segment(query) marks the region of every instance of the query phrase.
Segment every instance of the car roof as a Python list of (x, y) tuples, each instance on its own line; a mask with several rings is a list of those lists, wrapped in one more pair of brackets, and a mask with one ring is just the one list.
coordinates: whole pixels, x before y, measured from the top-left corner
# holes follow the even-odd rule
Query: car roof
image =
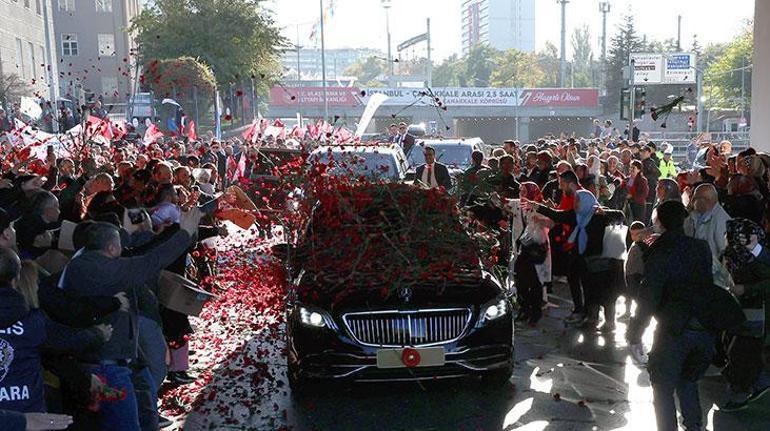
[(394, 144), (388, 144), (384, 145), (327, 145), (316, 148), (312, 153), (327, 152), (330, 150), (333, 152), (348, 152), (371, 153), (377, 152), (380, 153), (397, 153), (400, 148)]
[(478, 138), (469, 138), (465, 139), (459, 138), (451, 138), (449, 139), (431, 139), (419, 140), (417, 144), (431, 145), (429, 146), (435, 147), (455, 145), (466, 146), (480, 145), (484, 143)]

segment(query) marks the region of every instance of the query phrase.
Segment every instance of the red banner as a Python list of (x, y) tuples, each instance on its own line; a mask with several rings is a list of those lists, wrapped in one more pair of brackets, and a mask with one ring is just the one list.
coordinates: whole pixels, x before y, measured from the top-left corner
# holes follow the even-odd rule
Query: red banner
[(557, 88), (555, 89), (526, 89), (521, 91), (520, 102), (520, 106), (541, 107), (594, 107), (599, 105), (599, 95), (597, 89), (565, 89)]
[[(297, 106), (299, 102), (303, 106), (323, 106), (323, 87), (302, 87), (298, 88), (286, 87), (272, 87), (270, 94), (270, 105), (280, 107), (290, 107)], [(351, 107), (361, 105), (360, 99), (356, 96), (360, 93), (360, 89), (356, 87), (327, 87), (326, 92), (329, 107)]]

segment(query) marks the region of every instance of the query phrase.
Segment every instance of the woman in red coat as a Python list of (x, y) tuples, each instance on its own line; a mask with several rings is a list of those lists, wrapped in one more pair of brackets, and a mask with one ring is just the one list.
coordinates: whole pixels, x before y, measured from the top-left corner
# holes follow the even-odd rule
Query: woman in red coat
[(628, 192), (628, 196), (629, 204), (633, 221), (637, 221), (646, 222), (646, 202), (649, 191), (649, 186), (648, 181), (644, 176), (642, 172), (642, 163), (638, 160), (634, 160), (631, 165), (629, 178), (625, 181), (624, 186)]

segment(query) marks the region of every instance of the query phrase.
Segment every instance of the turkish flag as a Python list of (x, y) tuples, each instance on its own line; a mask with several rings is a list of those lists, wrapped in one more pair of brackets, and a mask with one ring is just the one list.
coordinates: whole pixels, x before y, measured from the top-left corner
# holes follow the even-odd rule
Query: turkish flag
[(123, 138), (123, 137), (127, 135), (127, 126), (125, 121), (120, 120), (118, 121), (112, 122), (111, 129), (112, 135), (114, 140), (119, 140)]
[(194, 141), (198, 139), (195, 122), (194, 121), (190, 121), (188, 125), (186, 135), (189, 139)]

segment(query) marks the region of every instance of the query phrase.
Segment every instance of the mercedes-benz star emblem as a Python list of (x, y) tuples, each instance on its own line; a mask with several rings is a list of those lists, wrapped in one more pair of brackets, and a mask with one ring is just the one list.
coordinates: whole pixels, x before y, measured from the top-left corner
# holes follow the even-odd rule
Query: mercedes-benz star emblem
[(413, 292), (411, 288), (406, 286), (404, 286), (399, 288), (398, 292), (399, 296), (404, 302), (408, 303), (411, 299)]

